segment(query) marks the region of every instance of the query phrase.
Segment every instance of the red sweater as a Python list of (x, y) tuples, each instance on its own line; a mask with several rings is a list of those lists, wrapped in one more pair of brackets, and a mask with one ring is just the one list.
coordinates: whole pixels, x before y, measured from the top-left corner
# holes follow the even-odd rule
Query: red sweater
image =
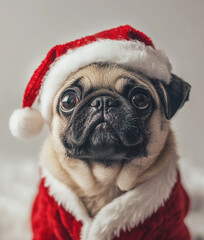
[[(181, 184), (179, 176), (178, 176), (177, 180), (172, 189), (169, 198), (165, 201), (164, 206), (161, 206), (142, 222), (125, 231), (121, 229), (118, 237), (114, 234), (111, 239), (117, 240), (186, 240), (190, 240), (190, 235), (188, 230), (184, 223), (184, 218), (189, 210), (189, 199)], [(39, 191), (34, 203), (32, 211), (32, 218), (33, 240), (82, 240), (80, 239), (89, 240), (99, 240), (89, 234), (88, 237), (79, 237), (82, 231), (83, 225), (82, 221), (76, 220), (75, 216), (66, 210), (62, 205), (58, 204), (54, 197), (50, 196), (48, 187), (45, 187), (45, 179), (42, 179), (39, 187)], [(106, 235), (106, 237), (100, 239), (110, 239), (111, 238)]]

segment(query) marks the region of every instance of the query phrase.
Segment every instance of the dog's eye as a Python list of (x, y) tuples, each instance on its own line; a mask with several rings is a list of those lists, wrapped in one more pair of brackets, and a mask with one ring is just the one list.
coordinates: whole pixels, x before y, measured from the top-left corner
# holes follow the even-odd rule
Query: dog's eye
[(143, 110), (147, 108), (148, 108), (148, 107), (150, 104), (150, 100), (149, 96), (143, 93), (139, 93), (135, 94), (132, 98), (132, 102), (136, 108)]
[(79, 101), (79, 97), (77, 95), (74, 91), (69, 91), (67, 92), (63, 95), (61, 100), (60, 103), (60, 107), (61, 111), (65, 112), (66, 113), (70, 112), (71, 111), (72, 111)]

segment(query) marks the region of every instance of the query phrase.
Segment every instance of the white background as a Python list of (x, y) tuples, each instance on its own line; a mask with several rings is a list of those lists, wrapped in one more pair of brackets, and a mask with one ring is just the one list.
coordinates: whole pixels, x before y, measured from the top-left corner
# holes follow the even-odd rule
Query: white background
[(156, 47), (165, 50), (173, 66), (173, 72), (191, 84), (192, 88), (190, 99), (175, 117), (173, 121), (173, 126), (177, 135), (178, 147), (182, 162), (184, 183), (192, 196), (193, 202), (192, 212), (188, 221), (194, 236), (204, 236), (202, 225), (204, 221), (204, 162), (203, 155), (204, 143), (203, 139), (204, 131), (204, 79), (203, 75), (204, 65), (204, 0), (198, 0), (156, 0), (152, 1), (148, 0), (127, 0), (123, 1), (115, 0), (104, 0), (100, 1), (94, 0), (82, 1), (61, 0), (57, 1), (51, 0), (0, 0), (0, 79), (1, 83), (0, 92), (0, 224), (0, 240), (30, 239), (28, 216), (33, 197), (36, 190), (37, 178), (37, 157), (47, 129), (37, 138), (22, 142), (15, 139), (10, 135), (8, 128), (8, 119), (14, 109), (21, 107), (23, 92), (32, 74), (43, 59), (50, 48), (57, 44), (66, 42), (113, 27), (129, 24), (151, 37)]

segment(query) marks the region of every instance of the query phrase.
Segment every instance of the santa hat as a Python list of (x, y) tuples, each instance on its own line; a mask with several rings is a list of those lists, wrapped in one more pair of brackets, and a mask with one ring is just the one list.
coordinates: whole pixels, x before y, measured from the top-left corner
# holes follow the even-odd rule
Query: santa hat
[[(77, 71), (80, 68), (92, 63), (101, 62), (109, 62), (119, 64), (123, 66), (129, 67), (151, 78), (155, 78), (164, 82), (169, 83), (171, 79), (171, 64), (163, 51), (155, 49), (151, 39), (141, 32), (136, 30), (130, 26), (128, 25), (100, 32), (94, 35), (89, 36), (62, 45), (58, 45), (52, 48), (48, 53), (46, 57), (35, 71), (28, 84), (24, 93), (22, 109), (15, 110), (10, 118), (9, 125), (12, 134), (17, 138), (24, 139), (32, 137), (40, 133), (45, 122), (50, 124), (51, 118), (51, 106), (53, 98), (62, 83), (66, 80), (70, 73)], [(40, 100), (39, 110), (31, 108), (37, 96)]]

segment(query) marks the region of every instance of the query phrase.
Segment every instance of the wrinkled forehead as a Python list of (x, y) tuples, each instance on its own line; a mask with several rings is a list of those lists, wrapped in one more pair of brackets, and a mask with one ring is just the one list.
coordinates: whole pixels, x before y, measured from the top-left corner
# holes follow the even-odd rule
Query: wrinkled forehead
[(154, 87), (149, 79), (140, 74), (128, 69), (126, 69), (115, 64), (100, 64), (92, 64), (83, 68), (72, 74), (68, 78), (63, 84), (64, 85), (60, 88), (60, 92), (70, 87), (76, 86), (80, 86), (84, 92), (88, 92), (90, 89), (94, 89), (107, 88), (111, 90), (116, 91), (119, 93), (122, 93), (125, 87), (129, 86), (131, 87), (138, 86), (149, 90), (156, 102), (158, 102), (158, 96), (156, 91)]

